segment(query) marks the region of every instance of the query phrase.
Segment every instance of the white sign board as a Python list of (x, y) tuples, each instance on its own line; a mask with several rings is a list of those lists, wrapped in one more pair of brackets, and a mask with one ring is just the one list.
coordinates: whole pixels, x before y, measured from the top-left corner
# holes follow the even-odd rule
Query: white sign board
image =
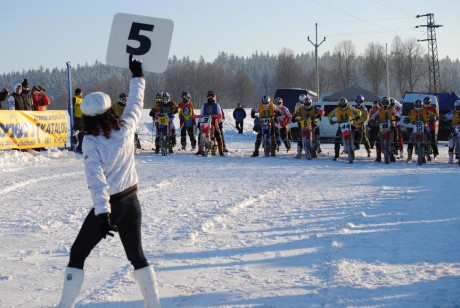
[(167, 67), (174, 24), (172, 20), (120, 13), (116, 13), (113, 19), (106, 59), (107, 64), (119, 67), (128, 68), (129, 64), (129, 54), (133, 54), (133, 58), (141, 59), (143, 63), (142, 66), (145, 71), (160, 73), (164, 72)]

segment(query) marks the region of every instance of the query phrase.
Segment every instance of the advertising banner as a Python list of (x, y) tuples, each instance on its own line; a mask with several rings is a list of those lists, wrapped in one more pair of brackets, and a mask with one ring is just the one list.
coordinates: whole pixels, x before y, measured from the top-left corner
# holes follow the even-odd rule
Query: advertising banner
[(12, 149), (14, 148), (21, 149), (65, 146), (68, 135), (68, 128), (67, 111), (62, 110), (50, 111), (26, 111), (0, 110), (0, 149)]

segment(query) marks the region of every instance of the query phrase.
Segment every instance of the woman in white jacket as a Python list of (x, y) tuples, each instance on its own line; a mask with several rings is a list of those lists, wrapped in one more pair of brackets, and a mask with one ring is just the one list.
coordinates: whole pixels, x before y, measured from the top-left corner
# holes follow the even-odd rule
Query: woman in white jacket
[(129, 67), (132, 73), (129, 96), (122, 118), (120, 119), (112, 106), (110, 98), (107, 94), (100, 92), (95, 92), (86, 96), (81, 105), (81, 109), (84, 115), (83, 120), (85, 136), (83, 143), (83, 151), (85, 171), (87, 180), (94, 206), (87, 216), (71, 249), (69, 262), (66, 270), (61, 301), (58, 307), (73, 307), (82, 285), (84, 262), (94, 247), (108, 235), (113, 236), (113, 232), (118, 232), (128, 259), (134, 267), (134, 276), (140, 286), (144, 299), (144, 307), (160, 307), (154, 270), (149, 264), (144, 254), (141, 241), (141, 210), (137, 194), (138, 177), (135, 169), (134, 152), (134, 135), (143, 107), (145, 83), (141, 62), (132, 59), (130, 54), (129, 61)]

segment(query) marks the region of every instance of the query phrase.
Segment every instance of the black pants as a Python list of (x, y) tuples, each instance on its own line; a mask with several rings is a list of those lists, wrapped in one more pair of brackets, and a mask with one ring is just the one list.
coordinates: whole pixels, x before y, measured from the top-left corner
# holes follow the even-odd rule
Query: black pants
[(236, 128), (239, 134), (243, 134), (243, 121), (239, 122), (240, 121), (236, 121), (235, 124), (236, 124)]
[[(136, 192), (124, 199), (111, 203), (111, 223), (118, 227), (118, 232), (126, 254), (128, 259), (134, 267), (134, 269), (139, 269), (149, 265), (144, 254), (141, 241), (141, 218), (142, 214), (138, 198)], [(94, 247), (100, 242), (102, 238), (97, 217), (94, 212), (94, 207), (88, 214), (72, 247), (70, 253), (70, 259), (67, 267), (83, 269), (85, 260), (89, 255)]]
[(189, 136), (192, 148), (195, 148), (196, 146), (196, 139), (194, 134), (195, 132), (194, 126), (192, 126), (186, 127), (184, 124), (183, 126), (182, 124), (180, 133), (181, 135), (181, 146), (185, 148), (186, 144), (186, 136), (188, 133), (188, 137)]

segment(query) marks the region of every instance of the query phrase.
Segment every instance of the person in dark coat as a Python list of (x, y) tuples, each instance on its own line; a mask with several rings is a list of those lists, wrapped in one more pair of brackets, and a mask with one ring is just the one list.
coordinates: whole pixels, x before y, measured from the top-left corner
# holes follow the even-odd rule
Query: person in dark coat
[(237, 107), (233, 112), (233, 116), (235, 120), (235, 122), (236, 128), (239, 134), (243, 134), (243, 128), (244, 120), (246, 117), (246, 113), (244, 109), (242, 108), (240, 102), (239, 104), (238, 102)]

